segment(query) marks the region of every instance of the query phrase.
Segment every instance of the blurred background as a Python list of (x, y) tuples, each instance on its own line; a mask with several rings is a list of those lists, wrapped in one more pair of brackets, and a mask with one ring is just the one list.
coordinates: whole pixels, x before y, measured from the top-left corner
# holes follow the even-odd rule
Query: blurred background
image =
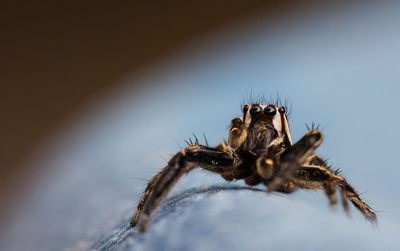
[[(88, 249), (111, 234), (129, 219), (147, 182), (184, 143), (194, 133), (200, 135), (204, 132), (211, 144), (217, 144), (227, 137), (227, 126), (233, 117), (240, 115), (240, 108), (250, 93), (287, 98), (292, 105), (290, 121), (293, 140), (297, 140), (306, 132), (305, 123), (319, 122), (326, 139), (317, 152), (328, 159), (362, 193), (362, 197), (378, 211), (379, 229), (373, 229), (354, 208), (351, 219), (347, 218), (341, 208), (335, 213), (330, 212), (327, 200), (322, 192), (297, 192), (284, 198), (250, 191), (222, 192), (196, 200), (153, 223), (147, 234), (139, 238), (131, 235), (131, 244), (124, 244), (123, 248), (138, 250), (197, 250), (244, 249), (259, 250), (267, 248), (283, 250), (303, 249), (352, 250), (397, 250), (399, 244), (395, 237), (400, 230), (400, 209), (397, 160), (400, 138), (396, 132), (400, 125), (399, 106), (400, 59), (399, 2), (353, 1), (317, 2), (309, 1), (178, 1), (124, 4), (107, 2), (65, 3), (3, 2), (0, 12), (1, 42), (0, 53), (0, 139), (0, 199), (1, 205), (0, 250), (37, 250)], [(171, 194), (177, 194), (189, 188), (225, 183), (220, 177), (195, 170), (180, 181)]]

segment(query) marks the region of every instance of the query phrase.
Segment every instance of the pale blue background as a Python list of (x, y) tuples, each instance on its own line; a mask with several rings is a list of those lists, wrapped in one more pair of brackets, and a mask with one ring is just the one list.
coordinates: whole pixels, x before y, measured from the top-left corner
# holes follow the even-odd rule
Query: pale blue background
[[(130, 241), (135, 250), (207, 250), (279, 250), (399, 250), (400, 216), (399, 185), (400, 169), (398, 164), (399, 148), (400, 39), (400, 3), (350, 4), (340, 8), (328, 4), (312, 10), (293, 10), (277, 20), (262, 15), (235, 25), (229, 30), (223, 30), (206, 39), (200, 39), (178, 53), (167, 58), (154, 69), (126, 79), (122, 88), (100, 97), (81, 112), (79, 118), (61, 130), (31, 165), (46, 165), (50, 170), (41, 180), (36, 190), (30, 192), (26, 202), (16, 216), (11, 230), (3, 240), (3, 245), (9, 249), (41, 249), (88, 248), (96, 241), (113, 233), (113, 229), (129, 218), (146, 183), (165, 163), (162, 157), (168, 159), (193, 132), (199, 135), (204, 131), (211, 144), (218, 144), (227, 134), (227, 127), (232, 117), (240, 115), (240, 106), (250, 92), (273, 96), (278, 93), (287, 98), (293, 106), (290, 121), (293, 140), (297, 140), (306, 132), (305, 123), (319, 122), (326, 139), (317, 152), (329, 159), (333, 167), (343, 169), (342, 174), (362, 193), (362, 197), (378, 211), (379, 227), (374, 229), (352, 206), (352, 219), (347, 218), (340, 205), (336, 213), (331, 212), (323, 192), (299, 192), (283, 197), (246, 191), (234, 192), (222, 192), (200, 199), (193, 199), (193, 203), (179, 208), (150, 227), (146, 235)], [(190, 187), (224, 183), (221, 178), (196, 170), (183, 179), (174, 190), (173, 195)], [(146, 85), (153, 83), (153, 88), (131, 89), (132, 83)], [(15, 245), (7, 246), (12, 240)]]

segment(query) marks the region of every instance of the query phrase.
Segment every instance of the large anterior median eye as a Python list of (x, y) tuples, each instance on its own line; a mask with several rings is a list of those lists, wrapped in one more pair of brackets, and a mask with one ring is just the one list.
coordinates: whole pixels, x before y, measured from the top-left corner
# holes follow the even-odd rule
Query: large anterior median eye
[(250, 114), (253, 115), (260, 113), (262, 109), (261, 108), (260, 106), (257, 105), (253, 106), (250, 110)]
[(268, 106), (264, 108), (264, 114), (267, 116), (271, 117), (275, 115), (276, 113), (276, 109), (272, 106)]

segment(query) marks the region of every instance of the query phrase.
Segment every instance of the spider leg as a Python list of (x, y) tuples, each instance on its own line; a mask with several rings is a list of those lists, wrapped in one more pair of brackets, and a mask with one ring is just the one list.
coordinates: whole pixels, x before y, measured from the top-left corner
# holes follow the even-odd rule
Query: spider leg
[(164, 168), (156, 175), (152, 178), (146, 187), (146, 188), (141, 197), (138, 204), (137, 209), (130, 223), (130, 226), (133, 227), (136, 225), (139, 219), (139, 217), (144, 205), (146, 202), (154, 186), (154, 185), (159, 179), (166, 169)]
[(142, 219), (140, 227), (140, 231), (143, 232), (146, 230), (146, 225), (149, 217), (159, 203), (168, 193), (183, 174), (188, 173), (196, 167), (200, 167), (211, 172), (222, 174), (228, 171), (231, 171), (234, 160), (231, 153), (229, 151), (230, 149), (224, 142), (215, 148), (199, 145), (191, 145), (177, 153), (168, 163), (169, 164), (153, 178), (145, 190), (140, 200), (135, 214), (131, 222), (131, 227), (135, 226), (142, 211)]
[(312, 165), (323, 166), (329, 168), (327, 164), (327, 160), (325, 160), (318, 155), (314, 153), (315, 154), (310, 155), (307, 160), (304, 164), (308, 165)]
[[(323, 186), (326, 194), (329, 200), (332, 211), (336, 208), (337, 202), (337, 198), (335, 184), (331, 179), (329, 179), (323, 183)], [(306, 163), (305, 161), (304, 165), (309, 165), (318, 166), (322, 168), (327, 168), (325, 169), (331, 170), (327, 164), (327, 161), (323, 159), (318, 155), (314, 153), (308, 157)], [(343, 193), (341, 193), (342, 203), (344, 206), (346, 212), (349, 213), (348, 202)]]
[(312, 129), (296, 143), (286, 150), (281, 154), (279, 160), (273, 163), (274, 167), (278, 169), (277, 174), (274, 178), (268, 185), (268, 192), (276, 191), (281, 185), (287, 181), (291, 173), (298, 166), (306, 163), (310, 156), (316, 148), (321, 144), (323, 137), (321, 133), (317, 129)]
[(342, 204), (344, 209), (348, 216), (349, 214), (350, 216), (350, 210), (347, 195), (346, 197), (346, 192), (343, 190), (340, 191), (341, 193)]
[[(300, 188), (307, 189), (320, 189), (329, 186), (329, 191), (335, 190), (335, 187), (337, 187), (341, 190), (342, 202), (346, 212), (350, 212), (349, 211), (347, 200), (350, 200), (352, 203), (367, 219), (375, 224), (377, 223), (377, 218), (375, 213), (366, 203), (361, 200), (357, 191), (349, 184), (345, 178), (339, 175), (333, 171), (325, 167), (321, 166), (301, 166), (295, 169), (291, 176), (291, 179), (294, 184)], [(329, 197), (332, 195), (327, 193)]]
[(330, 204), (331, 209), (333, 210), (336, 208), (337, 202), (337, 197), (336, 193), (335, 182), (330, 179), (326, 181), (323, 184), (326, 196), (328, 197)]

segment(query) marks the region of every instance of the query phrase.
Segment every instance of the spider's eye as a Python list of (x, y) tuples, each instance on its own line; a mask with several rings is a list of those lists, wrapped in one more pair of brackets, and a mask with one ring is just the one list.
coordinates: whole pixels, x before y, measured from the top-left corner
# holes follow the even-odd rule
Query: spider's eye
[(260, 106), (257, 105), (253, 106), (250, 110), (250, 114), (253, 115), (260, 113), (262, 109), (261, 108)]
[(272, 106), (267, 106), (266, 108), (265, 106), (264, 113), (265, 115), (271, 117), (275, 115), (276, 113), (276, 109)]
[(280, 114), (284, 114), (286, 111), (287, 110), (283, 107), (280, 107), (278, 110)]

